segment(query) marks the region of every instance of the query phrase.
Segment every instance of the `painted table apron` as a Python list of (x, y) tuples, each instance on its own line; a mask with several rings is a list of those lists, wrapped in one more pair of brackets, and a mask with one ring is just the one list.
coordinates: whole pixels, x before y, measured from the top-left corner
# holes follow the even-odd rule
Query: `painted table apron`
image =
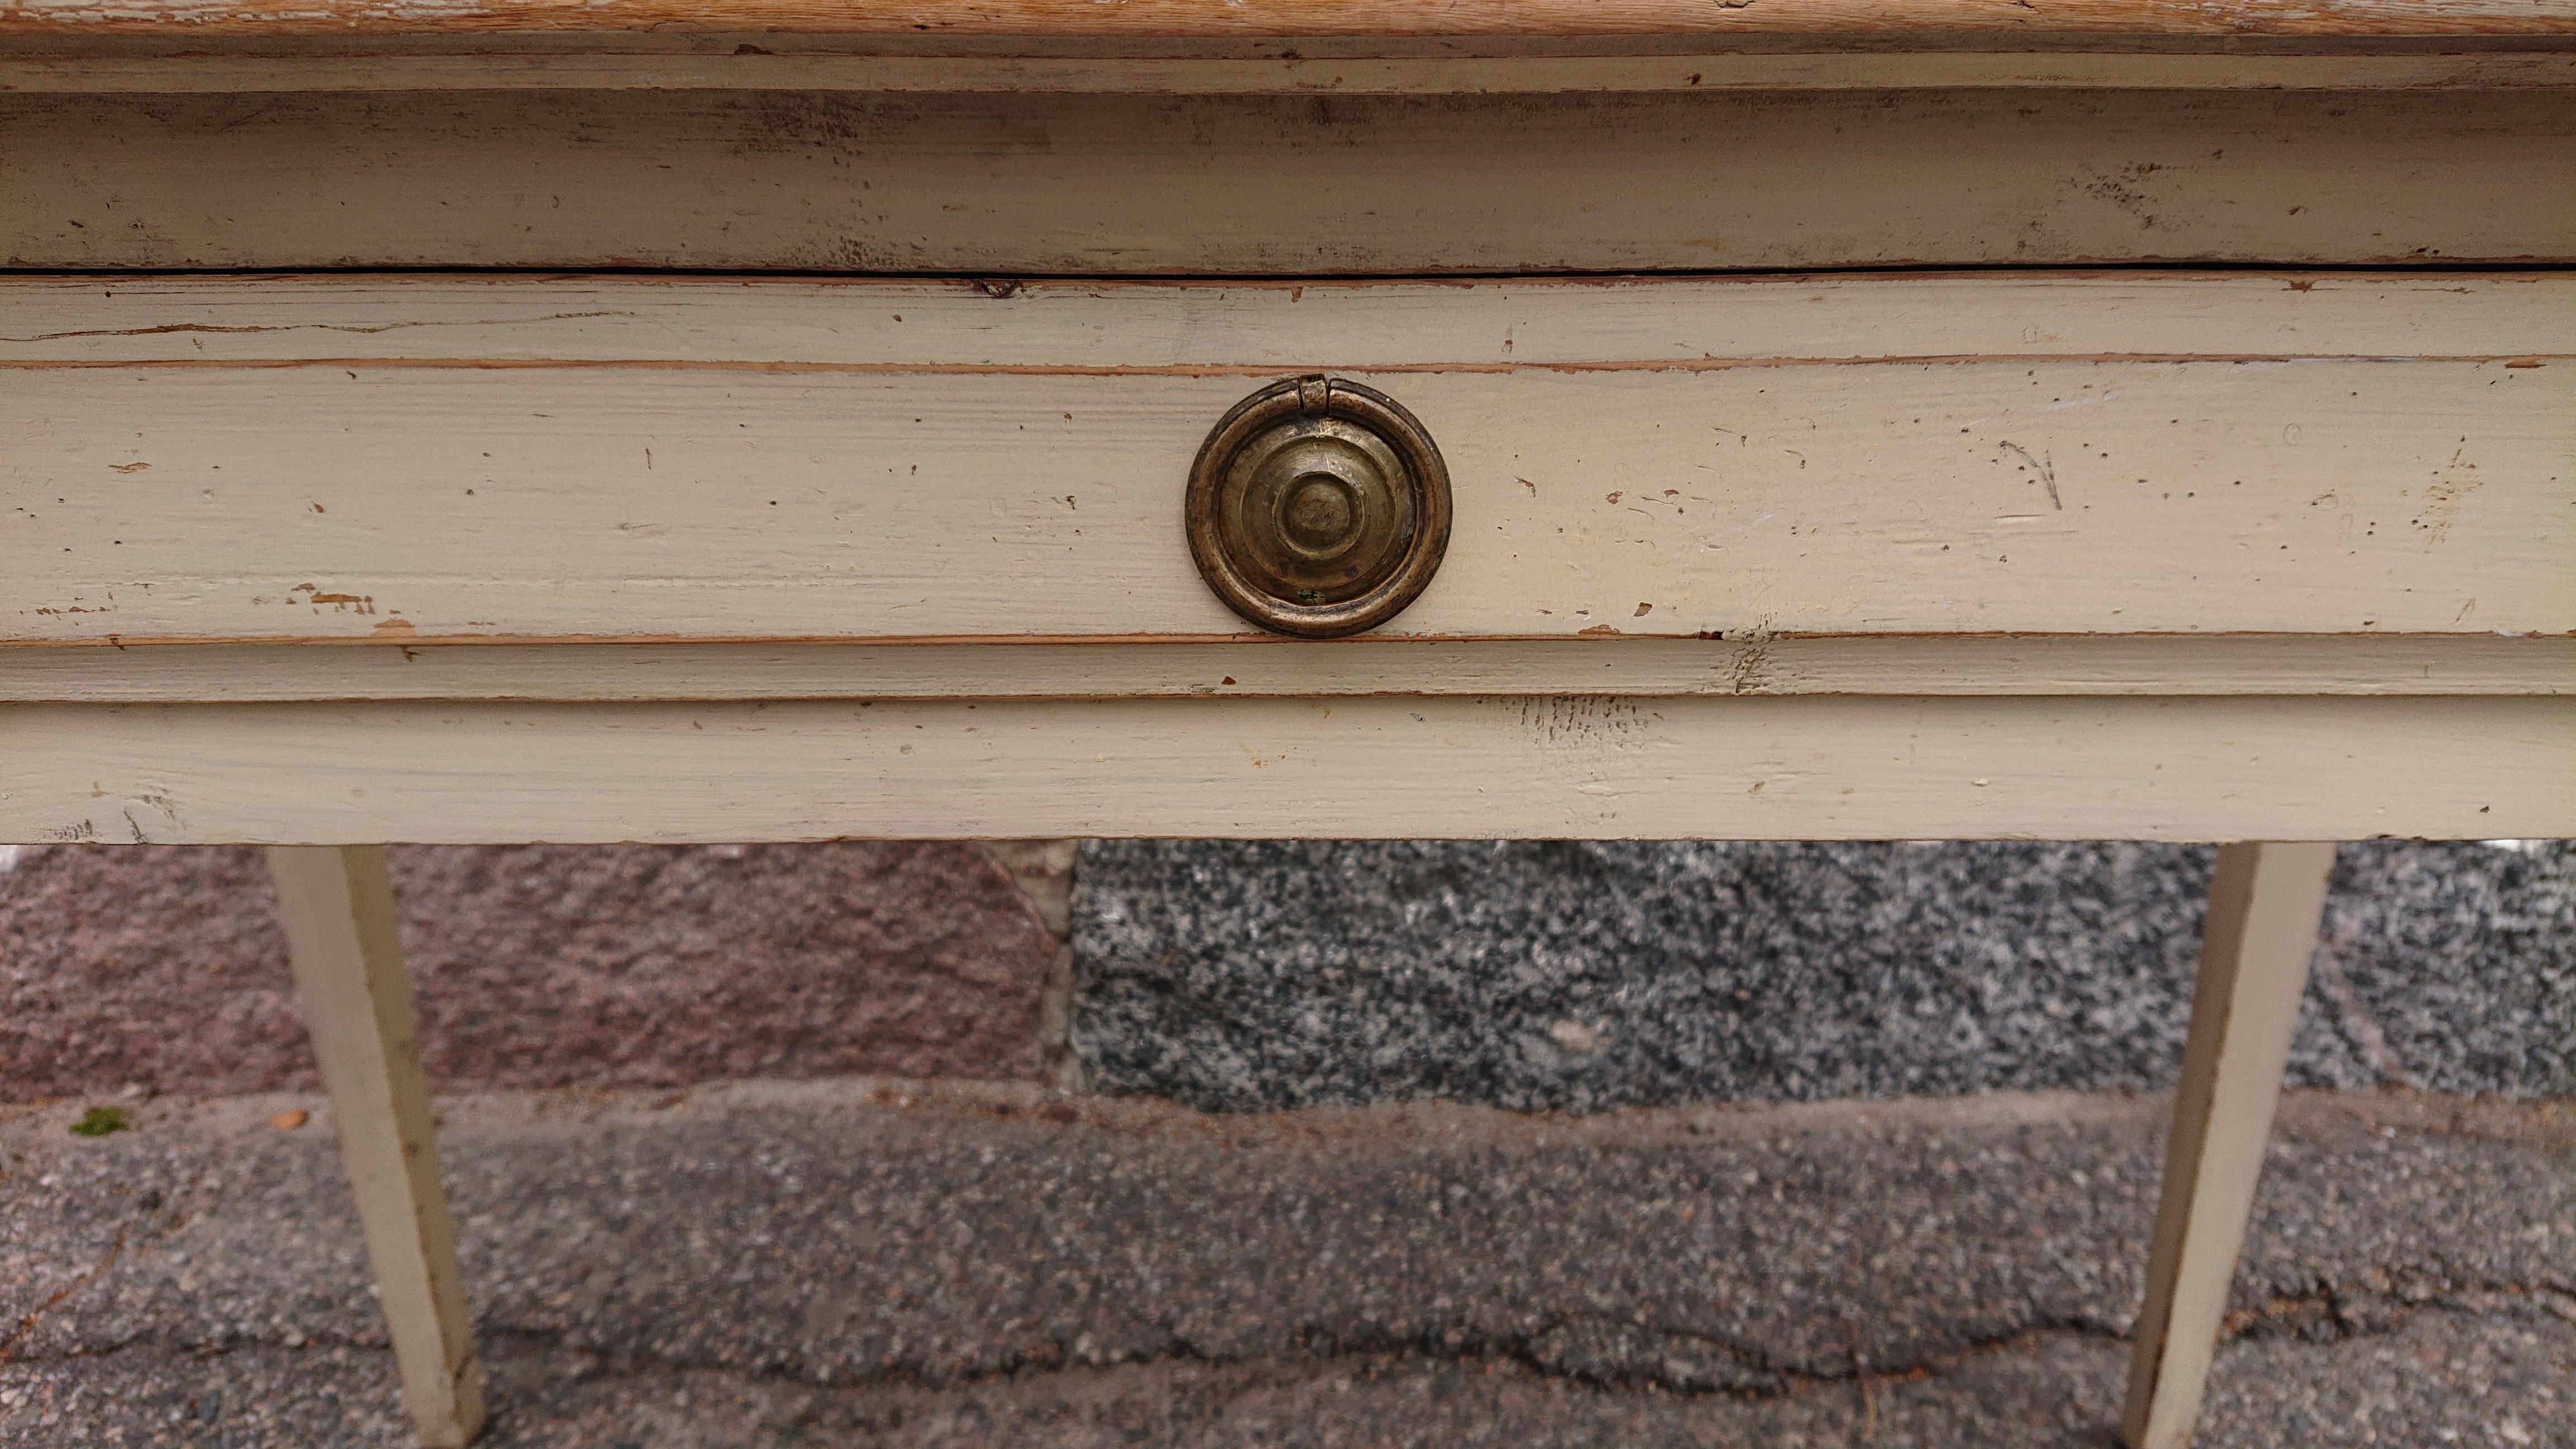
[[(2212, 1356), (2337, 839), (2576, 834), (2576, 22), (2568, 1), (1795, 0), (1715, 8), (1673, 0), (726, 3), (722, 0), (338, 0), (279, 10), (221, 0), (23, 0), (0, 23), (0, 840), (264, 844), (410, 1408), (428, 1444), (466, 1444), (484, 1415), (380, 843), (1118, 835), (1685, 838), (2105, 838), (2221, 842), (2125, 1414), (2131, 1446), (2186, 1443)], [(1291, 638), (1299, 619), (1372, 588), (1378, 547), (1434, 556), (1355, 638)], [(1201, 528), (1183, 526), (1200, 447), (1238, 401), (1280, 384), (1269, 442), (1208, 455)], [(1272, 599), (1212, 591), (1223, 549), (1278, 550)], [(1430, 441), (1389, 453), (1360, 434), (1393, 418)]]

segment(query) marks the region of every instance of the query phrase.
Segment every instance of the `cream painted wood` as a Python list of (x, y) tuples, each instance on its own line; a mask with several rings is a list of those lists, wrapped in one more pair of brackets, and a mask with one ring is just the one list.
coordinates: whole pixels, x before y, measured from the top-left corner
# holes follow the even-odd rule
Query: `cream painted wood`
[(455, 1253), (455, 1231), (439, 1171), (433, 1119), (418, 1055), (409, 980), (403, 962), (395, 908), (381, 846), (272, 847), (268, 862), (308, 1029), (329, 1098), (341, 1156), (354, 1195), (407, 1404), (423, 1443), (435, 1449), (460, 1449), (476, 1437), (485, 1419), (479, 1371)]
[(2576, 695), (2576, 640), (2461, 637), (1863, 637), (1726, 640), (1427, 641), (1365, 638), (1322, 645), (1306, 642), (899, 645), (745, 644), (334, 645), (254, 644), (0, 648), (0, 701), (126, 703), (401, 700), (590, 701), (818, 699), (1022, 699), (1594, 694), (1646, 697), (1685, 695), (2085, 696), (2090, 695)]
[(1573, 838), (2024, 838), (2191, 840), (2304, 837), (2542, 837), (2576, 834), (2576, 701), (2552, 698), (1702, 698), (1361, 696), (1338, 699), (544, 704), (0, 705), (0, 841), (320, 842), (698, 841), (1109, 836)]
[(2412, 92), (2010, 90), (1863, 92), (1737, 90), (1482, 98), (647, 91), (0, 97), (0, 265), (23, 268), (648, 267), (1029, 275), (1439, 273), (2129, 262), (2522, 263), (2576, 258), (2576, 110), (2548, 89)]
[(858, 371), (1264, 374), (1326, 365), (1388, 372), (1527, 369), (1675, 370), (1736, 364), (2332, 360), (2564, 361), (2576, 356), (2576, 282), (2560, 271), (2412, 272), (2031, 271), (2005, 273), (1399, 281), (977, 282), (911, 279), (461, 275), (0, 277), (0, 365), (371, 363), (696, 365)]
[(1297, 48), (1262, 56), (798, 53), (793, 42), (770, 37), (756, 54), (677, 52), (286, 53), (36, 56), (0, 54), (0, 94), (132, 94), (635, 89), (908, 93), (1439, 95), (1721, 90), (2122, 89), (2492, 90), (2576, 85), (2576, 53), (2527, 51), (2364, 54), (2053, 53), (2028, 51), (1318, 56)]
[(2141, 1313), (2134, 1334), (2123, 1431), (2129, 1449), (2184, 1449), (2192, 1435), (2270, 1133), (2270, 1127), (2336, 853), (2332, 842), (2227, 845), (2219, 852), (2205, 924), (2193, 1011), (2173, 1116)]
[[(874, 287), (801, 289), (819, 362), (731, 357), (780, 305), (758, 286), (628, 294), (435, 286), (424, 334), (455, 329), (464, 356), (365, 357), (420, 346), (376, 291), (307, 294), (290, 332), (216, 330), (270, 326), (205, 293), (100, 308), (95, 327), (60, 284), (13, 290), (0, 500), (18, 519), (0, 572), (0, 641), (1166, 639), (1247, 637), (1190, 566), (1178, 523), (1178, 485), (1210, 422), (1257, 381), (1290, 370), (1281, 343), (1246, 342), (1283, 311), (1365, 309), (1372, 288), (1058, 288), (992, 326), (1027, 318), (997, 363), (952, 361), (973, 344), (946, 288), (920, 322)], [(2563, 278), (2443, 281), (2429, 293), (2289, 278), (2220, 280), (2201, 293), (2118, 278), (1730, 286), (1716, 283), (1400, 288), (1388, 296), (1460, 361), (1388, 365), (1401, 332), (1306, 356), (1395, 393), (1441, 441), (1459, 499), (1449, 560), (1422, 600), (1385, 631), (1395, 637), (1750, 637), (1803, 634), (2564, 634), (2576, 629), (2576, 286)], [(2209, 331), (2242, 351), (2054, 354), (2116, 339), (2124, 316), (2156, 347), (2183, 340), (2174, 313), (2245, 320)], [(1752, 356), (1678, 356), (1739, 310)], [(636, 355), (657, 317), (675, 320), (680, 357)], [(2017, 354), (1998, 347), (1994, 316), (2038, 318)], [(1783, 310), (1812, 307), (1819, 329), (1802, 349)], [(89, 350), (161, 349), (136, 361), (83, 366)], [(1892, 356), (1848, 351), (1882, 319)], [(1645, 320), (1671, 284), (1676, 317)]]
[[(642, 368), (324, 367), (22, 370), (1, 399), (0, 504), (20, 510), (12, 566), (0, 579), (0, 640), (62, 642), (296, 639), (1189, 639), (1251, 634), (1200, 583), (1179, 528), (1179, 484), (1208, 425), (1253, 385), (1244, 377), (776, 373)], [(2576, 626), (2576, 572), (2566, 568), (2576, 489), (2576, 366), (2351, 363), (1987, 363), (1593, 372), (1344, 373), (1392, 392), (1425, 422), (1449, 459), (1459, 518), (1441, 574), (1387, 634), (1462, 637), (1859, 633), (2562, 633)]]

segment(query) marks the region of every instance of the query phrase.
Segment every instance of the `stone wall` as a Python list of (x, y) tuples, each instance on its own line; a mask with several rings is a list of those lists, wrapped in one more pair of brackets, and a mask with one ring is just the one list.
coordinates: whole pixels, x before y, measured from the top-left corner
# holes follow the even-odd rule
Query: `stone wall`
[[(972, 844), (396, 848), (391, 858), (432, 1088), (664, 1085), (761, 1075), (1031, 1076), (1042, 1066), (1036, 1028), (1041, 995), (1059, 943), (1003, 868)], [(315, 1079), (263, 865), (253, 849), (58, 846), (23, 849), (0, 881), (0, 1099), (24, 1100), (138, 1086), (153, 1092), (232, 1093), (313, 1086)]]
[[(2208, 859), (2205, 849), (2128, 845), (1090, 842), (1043, 845), (397, 848), (393, 859), (432, 1081), (442, 1090), (840, 1074), (1029, 1078), (1236, 1110), (1427, 1097), (1535, 1108), (2161, 1086), (2178, 1058)], [(17, 849), (0, 875), (0, 1101), (127, 1091), (229, 1093), (310, 1085), (311, 1071), (263, 873), (252, 850), (55, 846)], [(2576, 1095), (2576, 845), (2382, 844), (2346, 845), (2291, 1075), (2312, 1085), (2409, 1084), (2456, 1094)]]
[[(1165, 1094), (1205, 1108), (1260, 1109), (1431, 1096), (1517, 1107), (1577, 1109), (1714, 1100), (1809, 1100), (2022, 1089), (2120, 1090), (2165, 1087), (2177, 1069), (2212, 852), (2204, 848), (2127, 844), (1224, 843), (1092, 842), (1077, 875), (1075, 1053), (1105, 1090)], [(2294, 1084), (2411, 1085), (2452, 1093), (2576, 1094), (2576, 843), (2344, 845), (2290, 1070)]]

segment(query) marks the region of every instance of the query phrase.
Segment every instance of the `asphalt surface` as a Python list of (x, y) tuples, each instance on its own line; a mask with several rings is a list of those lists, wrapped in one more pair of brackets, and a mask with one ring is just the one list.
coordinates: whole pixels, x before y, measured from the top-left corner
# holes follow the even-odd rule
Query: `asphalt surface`
[[(442, 1136), (502, 1445), (688, 1445), (2107, 1444), (2152, 1200), (2160, 1108), (2150, 1099), (2065, 1095), (1533, 1118), (1438, 1104), (1248, 1117), (1204, 1116), (1152, 1101), (1055, 1100), (1034, 1088), (848, 1080), (643, 1093), (563, 1092), (447, 1101)], [(139, 1105), (136, 1129), (92, 1141), (69, 1134), (74, 1104), (8, 1110), (0, 1126), (0, 1445), (401, 1444), (404, 1435), (358, 1239), (318, 1101), (249, 1098)], [(2203, 1445), (2576, 1445), (2576, 1107), (2381, 1095), (2293, 1095), (2273, 1147)]]

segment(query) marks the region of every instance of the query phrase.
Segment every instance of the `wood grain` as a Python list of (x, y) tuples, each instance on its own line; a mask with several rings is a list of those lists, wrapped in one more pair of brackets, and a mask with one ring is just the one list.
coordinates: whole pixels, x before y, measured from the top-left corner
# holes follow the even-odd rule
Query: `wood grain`
[(2409, 92), (1950, 90), (1327, 97), (524, 90), (516, 92), (0, 97), (0, 261), (14, 268), (597, 267), (1028, 275), (1340, 275), (2165, 262), (2392, 264), (2576, 260), (2576, 110), (2553, 90)]
[(715, 54), (646, 50), (525, 53), (288, 53), (133, 55), (0, 55), (0, 93), (184, 93), (676, 89), (750, 91), (1129, 93), (1186, 96), (1280, 93), (1314, 95), (1423, 94), (1531, 95), (1623, 91), (1998, 89), (2149, 89), (2468, 90), (2576, 85), (2576, 54), (2558, 50), (2367, 54), (2002, 51), (1879, 51), (1569, 55), (1333, 56), (1329, 55), (1201, 56), (792, 53), (778, 46)]
[(0, 9), (0, 33), (151, 33), (174, 30), (204, 35), (539, 30), (593, 32), (686, 29), (738, 32), (937, 32), (1043, 35), (1429, 35), (1690, 33), (2012, 34), (2389, 36), (2576, 33), (2576, 7), (2563, 0), (1984, 0), (1767, 0), (1714, 4), (1693, 0), (1129, 0), (1110, 6), (1090, 0), (475, 0), (298, 0), (294, 4), (214, 0), (8, 0)]
[(2546, 837), (2576, 833), (2576, 704), (2563, 699), (1622, 699), (1563, 696), (1073, 702), (0, 706), (0, 841), (702, 841), (1154, 835), (1251, 837), (1948, 838)]

